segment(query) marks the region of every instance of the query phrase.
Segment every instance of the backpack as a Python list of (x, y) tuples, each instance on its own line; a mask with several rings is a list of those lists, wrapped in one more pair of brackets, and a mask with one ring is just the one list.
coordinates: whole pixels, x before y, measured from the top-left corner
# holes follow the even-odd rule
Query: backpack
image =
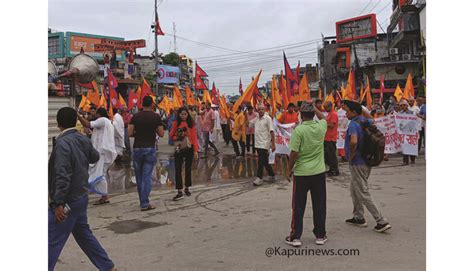
[(367, 121), (356, 121), (362, 129), (364, 136), (361, 149), (360, 150), (362, 157), (366, 162), (367, 166), (372, 167), (378, 166), (382, 162), (384, 158), (385, 142), (385, 137), (383, 133), (376, 127), (374, 123), (370, 123), (366, 120)]

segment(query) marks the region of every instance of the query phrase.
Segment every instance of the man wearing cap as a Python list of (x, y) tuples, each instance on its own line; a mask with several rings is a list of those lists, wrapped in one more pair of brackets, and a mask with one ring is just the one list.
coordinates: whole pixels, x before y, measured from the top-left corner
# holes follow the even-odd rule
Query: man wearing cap
[[(289, 146), (291, 151), (288, 164), (287, 175), (288, 181), (293, 181), (292, 212), (291, 233), (285, 240), (286, 243), (295, 247), (301, 246), (301, 237), (303, 230), (303, 220), (308, 190), (311, 192), (313, 215), (313, 232), (316, 237), (316, 245), (323, 245), (327, 240), (325, 225), (326, 217), (326, 172), (324, 160), (324, 139), (327, 129), (327, 123), (323, 114), (309, 102), (304, 102), (300, 108), (302, 123), (296, 127), (291, 136)], [(315, 113), (320, 121), (313, 121)]]
[(360, 154), (360, 150), (362, 147), (364, 134), (360, 123), (373, 120), (368, 120), (362, 116), (362, 106), (358, 103), (353, 101), (345, 100), (344, 103), (344, 107), (348, 119), (351, 120), (348, 127), (345, 139), (345, 149), (346, 159), (348, 160), (351, 177), (350, 192), (354, 206), (353, 211), (353, 218), (346, 220), (346, 223), (361, 227), (366, 227), (367, 224), (364, 218), (364, 205), (375, 219), (377, 224), (373, 229), (377, 232), (383, 232), (391, 228), (391, 226), (382, 214), (374, 202), (369, 191), (368, 180), (371, 171), (371, 167), (367, 166), (365, 161)]

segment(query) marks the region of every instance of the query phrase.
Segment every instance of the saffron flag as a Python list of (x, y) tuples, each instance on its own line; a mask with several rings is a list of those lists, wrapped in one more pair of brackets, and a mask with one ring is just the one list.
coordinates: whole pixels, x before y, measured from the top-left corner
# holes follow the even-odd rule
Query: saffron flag
[(272, 79), (272, 99), (274, 99), (276, 104), (282, 105), (282, 99), (280, 95), (280, 94), (276, 80), (275, 76), (273, 76)]
[[(135, 106), (138, 105), (138, 97), (136, 92), (132, 90), (131, 89), (129, 94), (128, 101), (128, 108), (131, 109)], [(137, 91), (138, 93), (138, 88)]]
[(164, 95), (162, 100), (159, 104), (158, 107), (162, 109), (169, 115), (171, 110), (173, 106), (173, 104), (169, 99), (167, 95)]
[(178, 87), (176, 86), (174, 86), (173, 91), (173, 100), (174, 108), (178, 108), (183, 107), (183, 99), (180, 91)]
[(97, 107), (99, 105), (100, 97), (99, 91), (96, 83), (94, 79), (91, 84), (92, 85), (92, 89), (89, 90), (87, 96), (88, 100), (92, 103)]
[(203, 102), (207, 104), (208, 103), (212, 104), (212, 100), (210, 96), (209, 92), (206, 88), (203, 93)]
[(365, 92), (367, 103), (366, 101), (366, 105), (369, 110), (372, 109), (373, 99), (372, 101), (372, 96), (370, 88), (370, 85), (368, 85)]
[(301, 82), (299, 82), (299, 92), (298, 90), (299, 96), (299, 101), (306, 101), (311, 100), (310, 92), (308, 83), (307, 76), (306, 72), (305, 72), (302, 79), (301, 78)]
[(98, 108), (103, 107), (103, 108), (107, 109), (107, 103), (105, 98), (104, 95), (101, 95), (100, 100), (98, 106)]
[(385, 90), (384, 81), (384, 75), (382, 74), (380, 78), (380, 98), (379, 103), (382, 104), (383, 102), (383, 94)]
[(124, 99), (121, 95), (120, 93), (119, 95), (119, 103), (121, 108), (125, 107), (126, 109), (127, 107), (127, 105)]
[(405, 86), (403, 96), (403, 98), (407, 99), (414, 98), (415, 94), (414, 93), (414, 87), (413, 85), (411, 73), (409, 73)]
[(243, 94), (235, 103), (232, 109), (232, 111), (235, 115), (235, 111), (236, 112), (238, 107), (243, 103), (250, 101), (255, 91), (256, 88), (258, 92), (258, 88), (257, 86), (259, 78), (261, 74), (262, 70), (261, 69), (255, 78), (247, 87)]
[(196, 100), (195, 102), (194, 96), (191, 90), (187, 84), (185, 87), (186, 100), (186, 104), (189, 106), (195, 105)]
[(331, 93), (329, 94), (325, 97), (324, 103), (329, 102), (331, 102), (334, 108), (335, 102), (334, 98), (333, 93)]
[(395, 91), (394, 94), (395, 98), (396, 97), (398, 103), (400, 101), (403, 96), (402, 90), (401, 89), (398, 83)]
[(287, 109), (289, 102), (289, 100), (287, 94), (286, 86), (286, 82), (284, 78), (282, 73), (281, 72), (279, 83), (279, 88), (282, 98), (283, 108), (286, 109)]
[(342, 98), (346, 99), (346, 97), (351, 100), (355, 100), (356, 96), (355, 80), (354, 73), (351, 68), (348, 79), (347, 83), (346, 88), (345, 94), (347, 96)]
[(322, 100), (323, 96), (322, 98), (322, 89), (319, 89), (318, 92), (318, 99), (321, 100)]
[(82, 108), (80, 109), (84, 108), (87, 103), (87, 97), (82, 94), (81, 99), (79, 106), (79, 108)]

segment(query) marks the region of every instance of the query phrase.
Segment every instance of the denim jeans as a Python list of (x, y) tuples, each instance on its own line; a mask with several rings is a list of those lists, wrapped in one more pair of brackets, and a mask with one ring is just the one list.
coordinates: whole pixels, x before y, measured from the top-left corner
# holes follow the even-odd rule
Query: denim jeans
[(137, 186), (138, 196), (139, 194), (140, 207), (145, 208), (149, 206), (149, 195), (151, 191), (152, 187), (152, 173), (154, 168), (157, 161), (157, 155), (156, 150), (153, 146), (149, 148), (133, 148), (133, 163)]
[(100, 270), (110, 270), (114, 267), (114, 263), (109, 258), (106, 252), (94, 236), (88, 224), (87, 217), (88, 196), (84, 195), (83, 197), (75, 201), (67, 203), (72, 208), (66, 219), (60, 223), (56, 223), (53, 209), (49, 208), (48, 213), (48, 270), (52, 271), (65, 244), (70, 234), (72, 233), (77, 243), (94, 265), (94, 266)]

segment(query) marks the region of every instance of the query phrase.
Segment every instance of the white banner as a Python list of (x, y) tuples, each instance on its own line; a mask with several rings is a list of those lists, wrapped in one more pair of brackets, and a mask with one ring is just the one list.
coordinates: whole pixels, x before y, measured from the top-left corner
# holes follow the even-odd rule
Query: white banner
[(346, 111), (345, 111), (341, 109), (337, 111), (338, 117), (338, 136), (336, 144), (337, 149), (344, 149), (345, 139), (346, 132), (350, 121), (348, 119), (346, 116)]
[(399, 139), (399, 135), (397, 132), (396, 126), (395, 119), (393, 115), (388, 115), (390, 116), (386, 116), (380, 117), (375, 119), (375, 124), (380, 131), (384, 134), (385, 138), (385, 154), (394, 154), (400, 152), (401, 148)]
[(284, 154), (289, 155), (290, 153), (289, 147), (288, 147), (291, 135), (296, 125), (296, 123), (288, 124), (280, 124), (275, 118), (274, 120), (275, 138), (275, 142), (276, 148), (275, 153)]
[(416, 115), (410, 114), (394, 114), (394, 116), (397, 132), (399, 135), (399, 139), (402, 153), (406, 155), (413, 155), (418, 156), (418, 138), (419, 136), (418, 129), (421, 125), (420, 120)]

